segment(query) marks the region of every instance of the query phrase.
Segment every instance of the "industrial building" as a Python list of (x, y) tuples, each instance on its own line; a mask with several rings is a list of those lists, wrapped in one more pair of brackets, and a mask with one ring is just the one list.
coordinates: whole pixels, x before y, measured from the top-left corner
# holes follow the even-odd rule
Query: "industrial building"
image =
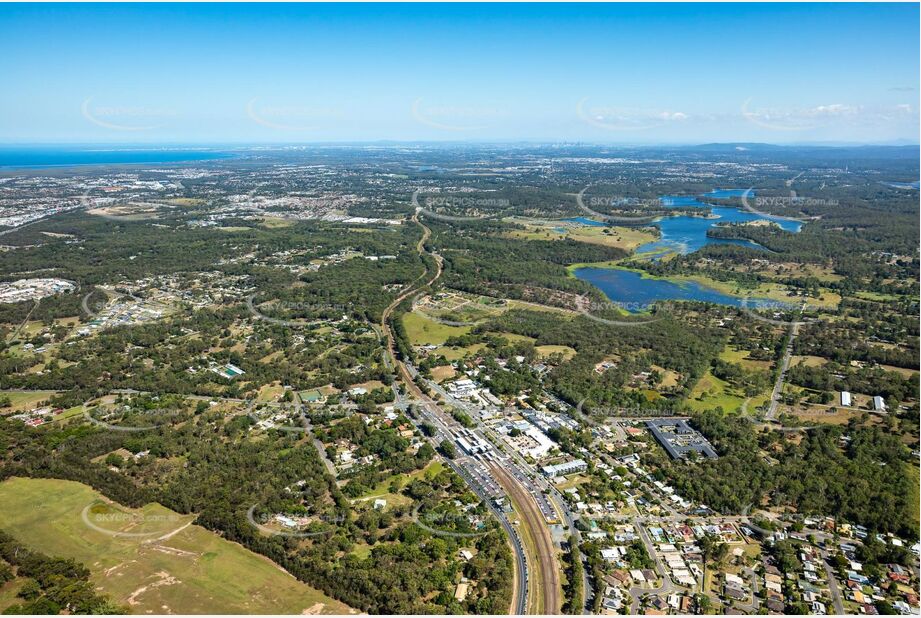
[(585, 461), (581, 459), (576, 459), (574, 460), (559, 464), (545, 466), (541, 469), (546, 477), (551, 478), (559, 476), (563, 476), (587, 470), (587, 465)]
[(673, 459), (685, 458), (692, 451), (709, 458), (717, 458), (718, 456), (708, 441), (699, 433), (688, 425), (685, 419), (658, 419), (646, 421), (647, 428)]

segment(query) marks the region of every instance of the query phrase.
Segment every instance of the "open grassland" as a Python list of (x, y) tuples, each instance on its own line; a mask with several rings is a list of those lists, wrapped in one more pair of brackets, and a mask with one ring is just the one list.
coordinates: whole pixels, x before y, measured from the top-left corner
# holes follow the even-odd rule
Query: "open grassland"
[(470, 354), (474, 354), (486, 346), (484, 345), (486, 344), (478, 343), (470, 346), (451, 348), (442, 348), (437, 351), (437, 353), (442, 355), (449, 361), (459, 360)]
[[(725, 412), (733, 412), (741, 409), (747, 398), (743, 394), (732, 387), (729, 383), (714, 376), (708, 370), (694, 386), (686, 402), (692, 410), (697, 411), (720, 408)], [(764, 405), (770, 396), (767, 392), (751, 398), (747, 403), (748, 412), (753, 413), (757, 407)]]
[(798, 406), (792, 410), (789, 406), (782, 406), (781, 411), (787, 412), (792, 414), (807, 425), (820, 424), (843, 425), (848, 423), (852, 418), (859, 417), (863, 411), (855, 409), (831, 406), (825, 406), (817, 404), (811, 404), (806, 407)]
[(537, 352), (543, 359), (554, 354), (561, 354), (564, 360), (569, 360), (576, 355), (576, 350), (568, 346), (562, 345), (543, 345), (535, 347)]
[(896, 301), (900, 299), (900, 296), (892, 294), (862, 290), (855, 292), (856, 297), (864, 300), (877, 301)]
[(439, 383), (452, 378), (458, 373), (453, 367), (449, 366), (442, 366), (436, 367), (431, 370), (432, 376), (435, 381)]
[(509, 300), (508, 305), (510, 309), (523, 309), (533, 311), (542, 311), (550, 313), (572, 316), (577, 314), (576, 310), (559, 307), (553, 307), (548, 305), (544, 305), (518, 300)]
[(528, 240), (569, 240), (591, 244), (595, 244), (619, 248), (631, 252), (639, 246), (657, 240), (657, 234), (649, 228), (634, 228), (610, 226), (606, 227), (586, 225), (571, 221), (515, 220), (515, 222), (524, 225), (525, 229), (509, 231), (507, 235), (513, 238)]
[(12, 605), (19, 603), (23, 600), (17, 597), (18, 593), (27, 580), (24, 578), (17, 577), (1, 585), (0, 586), (0, 612), (2, 612)]
[[(663, 278), (675, 283), (692, 282), (725, 294), (742, 298), (746, 297), (771, 300), (786, 303), (796, 307), (805, 302), (808, 308), (834, 308), (840, 303), (841, 297), (837, 293), (822, 289), (818, 298), (803, 298), (799, 296), (792, 296), (784, 285), (777, 283), (763, 283), (753, 287), (746, 287), (734, 282), (724, 282), (701, 275), (680, 275)], [(757, 308), (757, 304), (753, 304), (753, 308)]]
[(512, 333), (507, 333), (496, 331), (488, 331), (486, 335), (489, 335), (503, 338), (512, 343), (525, 342), (534, 344), (536, 342), (535, 338), (523, 335)]
[(769, 370), (772, 364), (770, 361), (762, 360), (754, 360), (749, 358), (750, 354), (749, 350), (740, 350), (734, 346), (728, 346), (720, 353), (720, 359), (739, 365), (744, 368), (750, 370)]
[[(63, 480), (11, 478), (0, 484), (0, 526), (29, 547), (49, 555), (75, 559), (89, 567), (93, 583), (114, 601), (127, 607), (132, 613), (255, 614), (350, 613), (350, 608), (295, 579), (269, 560), (192, 523), (193, 517), (178, 514), (157, 504), (150, 504), (140, 509), (129, 509), (107, 501), (99, 493), (82, 484)], [(137, 535), (116, 537), (117, 532)]]
[(463, 335), (471, 330), (471, 326), (452, 326), (438, 322), (424, 315), (413, 312), (405, 314), (402, 318), (407, 334), (412, 345), (434, 345), (441, 346), (433, 353), (437, 355), (443, 355), (447, 360), (452, 361), (460, 359), (469, 353), (473, 353), (482, 348), (483, 344), (474, 344), (470, 346), (453, 348), (442, 346), (449, 337)]
[(453, 326), (441, 323), (414, 312), (405, 314), (402, 318), (405, 329), (412, 345), (441, 345), (450, 337), (464, 335), (472, 328), (468, 326)]
[(828, 361), (822, 357), (809, 355), (808, 356), (792, 355), (790, 363), (791, 367), (803, 366), (810, 367), (817, 367), (823, 365)]
[(881, 365), (882, 368), (887, 371), (895, 372), (901, 375), (906, 378), (909, 378), (919, 373), (917, 370), (908, 368), (899, 367), (888, 365)]
[(383, 480), (368, 492), (361, 497), (364, 498), (378, 496), (382, 494), (390, 492), (391, 485), (395, 482), (402, 488), (408, 483), (415, 479), (425, 478), (431, 480), (444, 470), (444, 464), (438, 460), (432, 460), (425, 468), (409, 473), (393, 475)]
[(44, 390), (42, 391), (0, 391), (0, 398), (8, 397), (11, 402), (11, 406), (7, 408), (0, 408), (0, 413), (5, 414), (18, 412), (32, 409), (39, 406), (39, 404), (57, 393), (57, 391)]

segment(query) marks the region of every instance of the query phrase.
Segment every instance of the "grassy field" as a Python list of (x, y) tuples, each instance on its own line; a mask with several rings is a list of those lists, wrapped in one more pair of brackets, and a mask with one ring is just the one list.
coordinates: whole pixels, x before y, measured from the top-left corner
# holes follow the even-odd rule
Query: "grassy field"
[(440, 366), (434, 368), (431, 370), (433, 379), (438, 383), (439, 383), (452, 378), (457, 374), (456, 370), (450, 366)]
[(816, 367), (824, 365), (827, 361), (826, 359), (816, 356), (808, 356), (792, 355), (790, 363), (791, 367), (801, 366), (812, 367)]
[(443, 347), (438, 350), (437, 353), (445, 356), (448, 361), (455, 361), (464, 358), (469, 353), (475, 353), (486, 346), (484, 345), (486, 344), (479, 343), (469, 346), (454, 348), (447, 348)]
[(383, 480), (379, 483), (361, 498), (379, 496), (388, 492), (393, 481), (399, 481), (401, 487), (405, 486), (410, 481), (417, 478), (421, 478), (432, 479), (444, 469), (444, 464), (439, 460), (432, 460), (425, 468), (406, 474), (401, 474), (393, 475)]
[(383, 480), (370, 490), (354, 501), (367, 501), (375, 499), (383, 499), (387, 501), (387, 505), (384, 510), (397, 506), (407, 506), (412, 504), (412, 499), (400, 493), (394, 493), (389, 490), (395, 480), (401, 488), (414, 479), (419, 478), (432, 479), (444, 469), (444, 464), (438, 460), (433, 460), (429, 465), (422, 469), (408, 474), (401, 474), (393, 475)]
[[(732, 412), (740, 410), (747, 397), (737, 391), (728, 383), (714, 376), (708, 371), (694, 386), (687, 400), (688, 405), (693, 411), (698, 411), (720, 407), (726, 412)], [(748, 404), (748, 409), (753, 412), (757, 407), (762, 405), (768, 400), (769, 394), (761, 394), (751, 399)]]
[(521, 230), (515, 230), (508, 233), (510, 237), (527, 240), (572, 240), (578, 242), (621, 248), (627, 251), (632, 251), (639, 246), (657, 240), (657, 235), (647, 229), (622, 227), (607, 227), (584, 225), (576, 222), (560, 221), (546, 221), (530, 220), (526, 222), (516, 221), (525, 225), (527, 229)]
[(737, 364), (749, 370), (769, 370), (772, 364), (770, 361), (760, 360), (753, 360), (749, 358), (750, 352), (747, 350), (740, 350), (733, 346), (728, 346), (720, 353), (720, 359), (729, 362)]
[(17, 577), (10, 581), (0, 585), (0, 613), (10, 606), (21, 602), (17, 595), (22, 586), (27, 580), (24, 578)]
[(278, 383), (263, 385), (259, 390), (256, 400), (258, 402), (274, 402), (279, 400), (284, 393), (284, 387)]
[(863, 300), (878, 301), (896, 301), (901, 298), (897, 295), (861, 290), (854, 295)]
[(486, 335), (490, 335), (503, 338), (511, 343), (522, 342), (535, 343), (537, 339), (524, 335), (494, 331), (488, 331)]
[(509, 300), (508, 305), (510, 309), (523, 309), (531, 311), (541, 311), (549, 313), (571, 316), (575, 315), (577, 311), (560, 307), (555, 307), (517, 300)]
[(762, 298), (797, 305), (805, 301), (809, 307), (816, 307), (829, 308), (836, 307), (841, 301), (840, 294), (828, 291), (822, 291), (819, 298), (812, 298), (804, 299), (800, 297), (791, 297), (783, 285), (775, 283), (763, 283), (753, 288), (748, 288), (732, 282), (723, 282), (700, 275), (684, 275), (680, 276), (667, 277), (668, 280), (678, 283), (685, 281), (690, 281), (726, 294), (741, 297)]
[(812, 405), (805, 407), (798, 407), (792, 410), (787, 405), (781, 408), (782, 411), (788, 411), (807, 425), (819, 423), (837, 425), (843, 425), (848, 423), (854, 417), (860, 416), (861, 411), (856, 409), (827, 406)]
[[(156, 504), (147, 505), (141, 509), (129, 509), (107, 502), (96, 491), (79, 483), (58, 480), (12, 478), (0, 483), (0, 517), (2, 528), (31, 548), (50, 555), (72, 558), (86, 565), (96, 586), (118, 603), (127, 606), (132, 613), (255, 614), (350, 613), (347, 606), (298, 581), (269, 560), (192, 523), (192, 516), (180, 515)], [(107, 530), (143, 536), (113, 536)]]
[(408, 336), (412, 345), (441, 345), (450, 337), (463, 335), (470, 331), (470, 327), (466, 326), (460, 327), (447, 325), (430, 319), (417, 313), (406, 313), (402, 319)]
[[(449, 337), (463, 335), (470, 331), (472, 327), (466, 326), (460, 327), (443, 324), (418, 313), (407, 313), (402, 318), (408, 336), (412, 345), (442, 345)], [(442, 355), (450, 361), (461, 359), (468, 353), (472, 353), (483, 347), (483, 344), (474, 344), (470, 346), (455, 348), (440, 347), (435, 353)]]
[(0, 397), (9, 397), (12, 403), (11, 407), (0, 409), (1, 413), (10, 413), (33, 409), (41, 402), (56, 394), (57, 391), (31, 391), (27, 392), (11, 391), (0, 391)]
[(548, 357), (553, 354), (561, 354), (566, 361), (572, 358), (576, 355), (576, 351), (571, 347), (563, 345), (542, 345), (536, 347), (537, 353), (542, 357)]
[(907, 368), (897, 367), (889, 365), (880, 365), (884, 370), (898, 373), (904, 377), (909, 378), (920, 373), (916, 370)]

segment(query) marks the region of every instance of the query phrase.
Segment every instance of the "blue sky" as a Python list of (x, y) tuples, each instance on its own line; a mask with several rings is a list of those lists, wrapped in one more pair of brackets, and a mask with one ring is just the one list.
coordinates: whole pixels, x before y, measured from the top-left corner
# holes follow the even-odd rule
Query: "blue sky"
[(919, 141), (919, 5), (915, 4), (492, 4), (488, 5), (148, 4), (0, 4), (0, 142), (295, 142), (397, 140), (523, 140), (625, 143), (693, 143), (717, 141), (761, 141), (774, 143)]

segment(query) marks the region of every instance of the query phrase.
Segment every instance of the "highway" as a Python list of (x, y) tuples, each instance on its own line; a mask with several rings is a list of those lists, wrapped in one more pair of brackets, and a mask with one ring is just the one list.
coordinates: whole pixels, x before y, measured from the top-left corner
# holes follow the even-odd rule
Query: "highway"
[[(538, 550), (538, 555), (532, 558), (541, 564), (541, 579), (534, 582), (543, 581), (541, 590), (546, 591), (551, 585), (556, 592), (553, 596), (544, 594), (546, 602), (544, 607), (535, 606), (535, 611), (543, 614), (554, 613), (560, 610), (562, 600), (560, 578), (561, 569), (547, 525), (549, 521), (556, 521), (558, 511), (562, 510), (564, 520), (577, 538), (581, 538), (575, 526), (574, 518), (561, 494), (530, 464), (514, 449), (509, 447), (501, 471), (505, 477), (523, 490), (519, 497), (528, 504), (523, 505), (521, 515), (529, 518), (531, 529), (538, 532), (534, 537), (549, 540), (550, 546)], [(493, 445), (503, 444), (502, 438), (480, 420), (480, 411), (471, 404), (456, 398), (432, 381), (428, 381), (427, 385), (452, 405), (465, 411), (477, 425), (477, 431), (490, 438)], [(583, 596), (580, 606), (585, 607), (589, 581), (587, 572), (583, 569)], [(557, 496), (563, 509), (556, 509), (545, 493)], [(578, 545), (574, 550), (576, 558), (581, 560)], [(495, 454), (502, 458), (501, 450), (493, 446)], [(531, 508), (532, 503), (536, 508)]]
[[(408, 395), (419, 404), (420, 416), (436, 427), (436, 434), (430, 438), (437, 445), (444, 439), (454, 440), (457, 423), (417, 386), (408, 368), (396, 355), (395, 337), (390, 327), (389, 322), (394, 310), (408, 297), (434, 284), (442, 274), (443, 260), (436, 252), (429, 253), (436, 263), (436, 272), (423, 285), (418, 285), (420, 281), (424, 281), (429, 272), (427, 264), (424, 272), (398, 296), (382, 313), (380, 327), (386, 341), (385, 361), (397, 370), (398, 377), (404, 384)], [(481, 482), (473, 479), (471, 474), (457, 463), (445, 458), (449, 466), (467, 482), (478, 496), (485, 500), (502, 525), (509, 537), (515, 559), (515, 586), (510, 613), (520, 615), (527, 613), (528, 601), (528, 586), (529, 574), (523, 545), (517, 533), (503, 513), (497, 508)], [(424, 231), (416, 247), (420, 256), (426, 255), (425, 244), (431, 235), (431, 230), (420, 222), (416, 212), (411, 219)]]
[(794, 339), (798, 333), (799, 323), (795, 323), (791, 325), (790, 333), (785, 348), (780, 370), (772, 392), (769, 407), (764, 419), (769, 422), (776, 422), (777, 407), (779, 403), (782, 392), (783, 386), (789, 366), (792, 353)]
[(534, 581), (528, 583), (536, 588), (532, 602), (535, 612), (541, 614), (558, 614), (561, 606), (561, 594), (560, 571), (556, 564), (556, 551), (549, 530), (543, 520), (543, 516), (527, 489), (502, 466), (491, 461), (490, 469), (509, 495), (522, 525), (529, 527), (526, 532), (532, 540), (536, 554), (531, 559), (541, 566), (534, 575)]

